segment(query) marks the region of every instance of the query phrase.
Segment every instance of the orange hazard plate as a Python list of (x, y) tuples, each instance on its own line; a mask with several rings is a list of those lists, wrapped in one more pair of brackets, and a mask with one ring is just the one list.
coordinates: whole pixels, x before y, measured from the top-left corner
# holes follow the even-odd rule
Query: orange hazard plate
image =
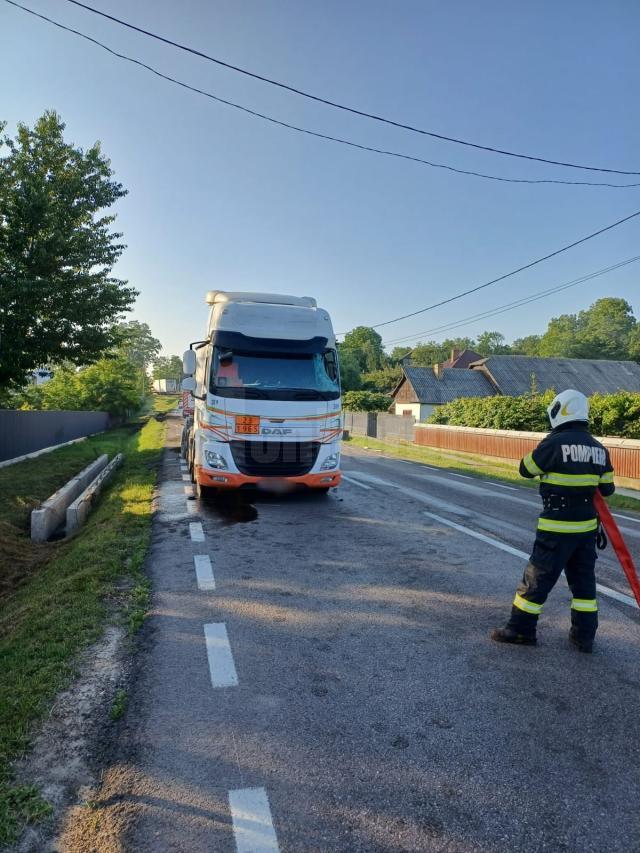
[(260, 428), (260, 416), (236, 416), (235, 420), (236, 434), (259, 434)]

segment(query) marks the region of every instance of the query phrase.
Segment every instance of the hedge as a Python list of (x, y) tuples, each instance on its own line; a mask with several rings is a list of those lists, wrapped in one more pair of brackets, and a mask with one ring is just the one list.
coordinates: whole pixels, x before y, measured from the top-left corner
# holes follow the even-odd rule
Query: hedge
[[(534, 395), (530, 394), (517, 397), (499, 396), (484, 398), (462, 398), (439, 407), (429, 419), (429, 423), (456, 425), (483, 428), (546, 432), (550, 428), (546, 410), (554, 395), (553, 390), (542, 394)], [(640, 439), (640, 394), (621, 391), (613, 394), (595, 394), (590, 397), (590, 426), (595, 435), (612, 436)]]
[(342, 396), (342, 403), (344, 411), (367, 411), (376, 412), (380, 411), (385, 412), (392, 402), (391, 398), (384, 394), (370, 391), (345, 391)]

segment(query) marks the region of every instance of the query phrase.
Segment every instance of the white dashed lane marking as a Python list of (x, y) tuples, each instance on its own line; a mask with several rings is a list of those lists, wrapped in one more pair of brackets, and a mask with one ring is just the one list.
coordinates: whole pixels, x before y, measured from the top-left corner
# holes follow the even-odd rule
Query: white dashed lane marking
[(201, 522), (189, 522), (189, 529), (191, 540), (195, 542), (204, 542), (205, 538), (203, 528)]
[(215, 590), (215, 582), (211, 562), (208, 555), (199, 554), (194, 556), (194, 563), (198, 588), (203, 591), (210, 591)]
[(237, 853), (278, 853), (279, 849), (266, 792), (264, 788), (248, 788), (229, 791), (229, 802)]
[(182, 473), (182, 479), (183, 481), (190, 482), (190, 475), (187, 473)]
[(503, 484), (492, 481), (484, 481), (491, 485), (504, 489), (514, 491), (518, 491), (520, 490), (516, 487), (508, 486)]
[(225, 623), (210, 623), (204, 625), (204, 633), (212, 686), (216, 688), (238, 686), (238, 679)]
[(342, 475), (342, 479), (354, 485), (356, 485), (366, 490), (371, 490), (372, 487), (358, 481), (358, 480), (354, 479), (343, 473)]

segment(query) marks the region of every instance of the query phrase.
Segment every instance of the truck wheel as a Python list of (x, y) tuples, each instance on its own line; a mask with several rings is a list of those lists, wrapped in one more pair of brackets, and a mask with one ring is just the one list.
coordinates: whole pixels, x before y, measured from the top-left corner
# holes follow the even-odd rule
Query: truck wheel
[(196, 481), (195, 484), (195, 494), (197, 499), (201, 501), (205, 502), (211, 498), (215, 491), (215, 489), (209, 486), (204, 486), (200, 483)]

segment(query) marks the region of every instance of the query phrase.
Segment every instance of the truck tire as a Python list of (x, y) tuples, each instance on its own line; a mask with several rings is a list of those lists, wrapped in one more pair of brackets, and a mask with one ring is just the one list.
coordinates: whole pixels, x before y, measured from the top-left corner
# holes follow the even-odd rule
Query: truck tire
[(206, 502), (213, 496), (217, 489), (209, 486), (204, 486), (196, 481), (195, 484), (195, 489), (194, 489), (196, 498), (200, 501)]

